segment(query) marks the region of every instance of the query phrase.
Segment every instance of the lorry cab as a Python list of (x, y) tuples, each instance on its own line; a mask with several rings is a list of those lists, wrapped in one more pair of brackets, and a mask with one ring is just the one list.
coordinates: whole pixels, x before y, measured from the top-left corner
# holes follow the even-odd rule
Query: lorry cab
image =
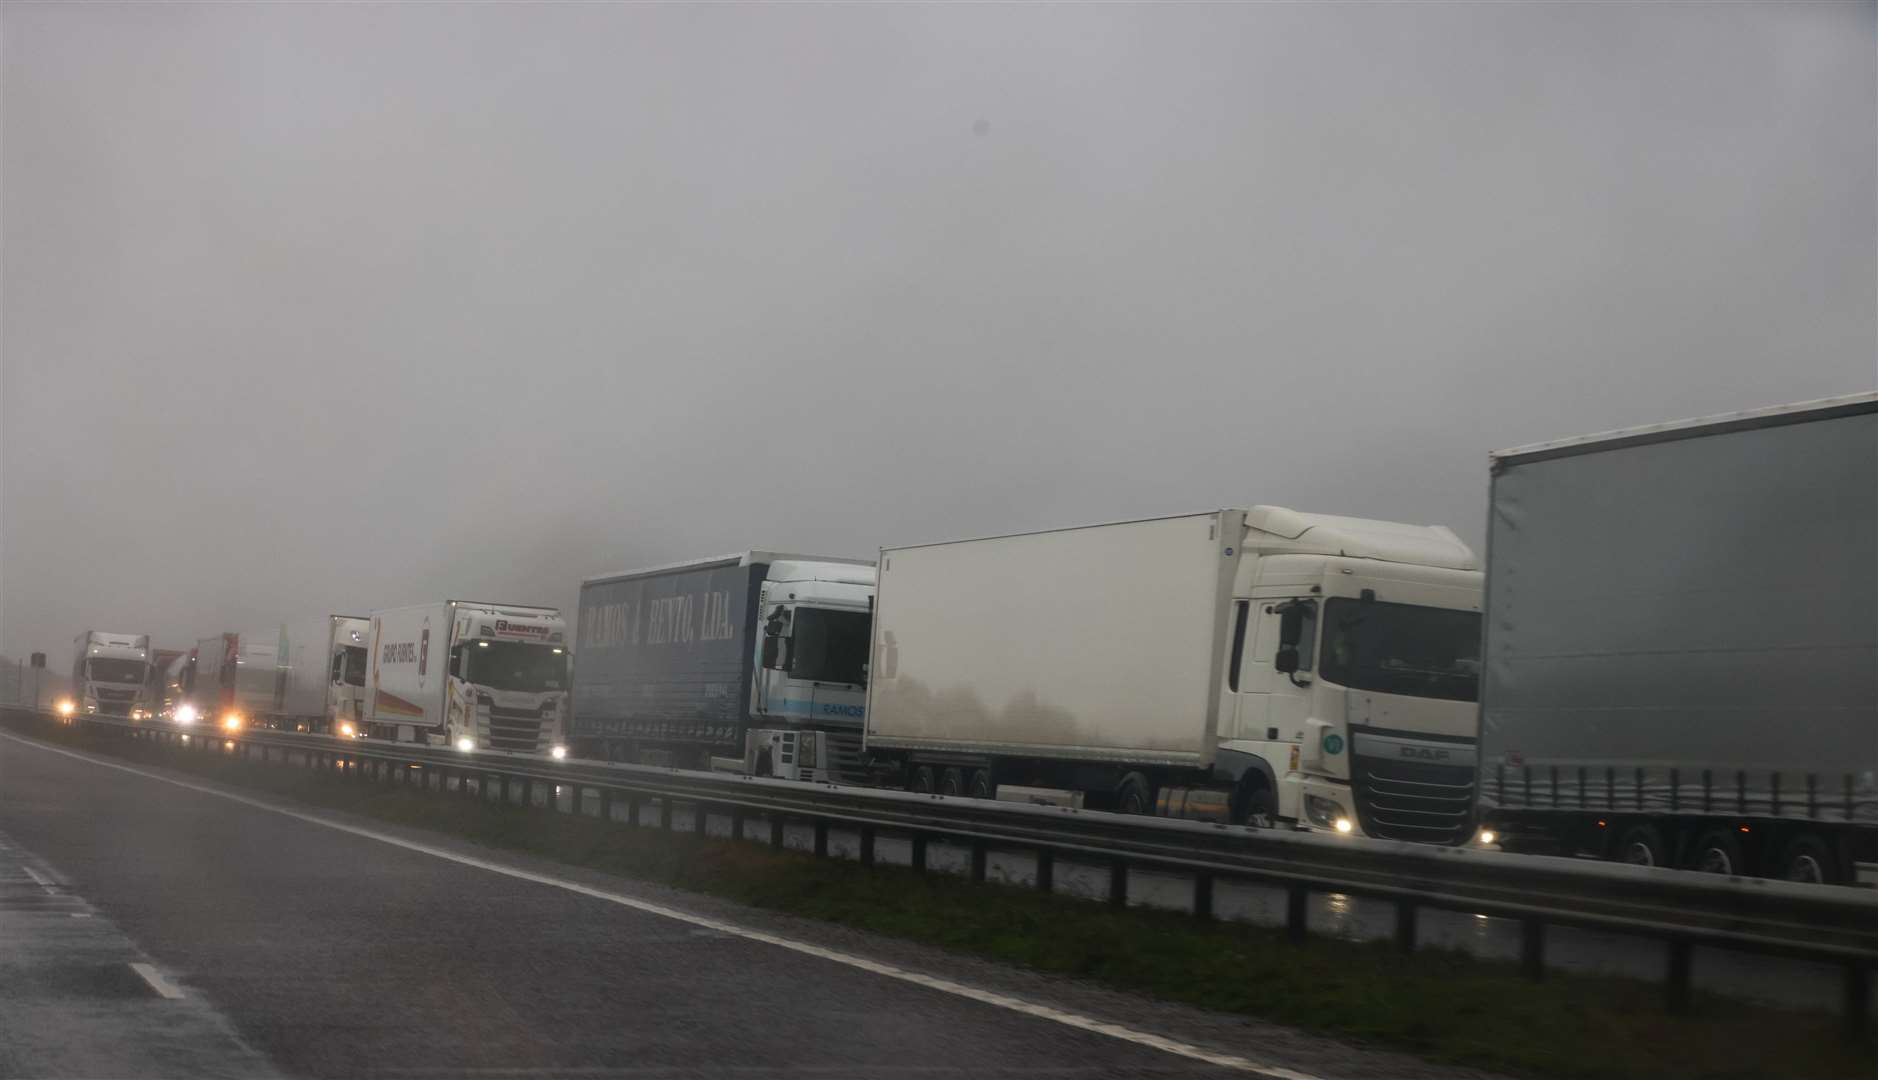
[(81, 714), (141, 718), (149, 708), (150, 663), (150, 636), (88, 631), (79, 635), (75, 645), (72, 698), (73, 711)]
[(872, 563), (779, 559), (771, 564), (759, 590), (757, 611), (762, 632), (753, 636), (751, 731), (746, 742), (748, 765), (752, 772), (795, 780), (864, 780), (862, 740), (876, 571)]
[(1475, 763), (1474, 743), (1480, 662), (1481, 575), (1471, 551), (1448, 530), (1319, 515), (1260, 506), (1247, 514), (1246, 550), (1235, 575), (1226, 693), (1219, 715), (1222, 759), (1249, 754), (1265, 784), (1249, 784), (1250, 814), (1289, 819), (1302, 826), (1398, 839), (1459, 844), (1470, 835)]
[(566, 754), (564, 727), (569, 685), (565, 619), (555, 610), (511, 609), (457, 604), (454, 608), (449, 641), (446, 740), (459, 749), (492, 749), (528, 753)]
[(327, 716), (329, 733), (344, 737), (356, 737), (364, 731), (365, 689), (370, 629), (370, 619), (335, 615), (332, 619), (330, 665), (328, 671)]

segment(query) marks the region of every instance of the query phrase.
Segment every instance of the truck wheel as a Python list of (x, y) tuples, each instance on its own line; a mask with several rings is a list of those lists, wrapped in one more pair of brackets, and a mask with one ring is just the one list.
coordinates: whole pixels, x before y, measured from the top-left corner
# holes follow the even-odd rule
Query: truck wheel
[(1701, 834), (1690, 850), (1687, 865), (1689, 869), (1732, 876), (1741, 874), (1744, 866), (1742, 850), (1733, 833), (1725, 829), (1711, 829)]
[(967, 790), (970, 797), (977, 799), (990, 799), (994, 797), (995, 790), (989, 769), (980, 768), (972, 771), (970, 775)]
[(912, 770), (909, 782), (909, 789), (917, 793), (932, 794), (935, 790), (936, 786), (934, 769), (929, 765), (919, 765)]
[(956, 767), (947, 767), (941, 775), (939, 785), (939, 793), (948, 796), (961, 796), (965, 790), (965, 782), (962, 770)]
[(1789, 843), (1782, 854), (1778, 868), (1779, 877), (1789, 881), (1819, 884), (1835, 884), (1839, 881), (1838, 863), (1830, 847), (1823, 839), (1812, 833), (1800, 833)]
[(1264, 828), (1271, 827), (1276, 811), (1272, 790), (1261, 773), (1248, 770), (1234, 794), (1232, 813), (1232, 823)]
[(1634, 865), (1658, 867), (1671, 865), (1668, 849), (1660, 831), (1654, 825), (1638, 824), (1626, 829), (1621, 835), (1611, 856), (1612, 860)]
[(1116, 806), (1119, 813), (1148, 815), (1154, 813), (1154, 795), (1152, 786), (1144, 775), (1138, 772), (1130, 772), (1124, 776), (1116, 791)]

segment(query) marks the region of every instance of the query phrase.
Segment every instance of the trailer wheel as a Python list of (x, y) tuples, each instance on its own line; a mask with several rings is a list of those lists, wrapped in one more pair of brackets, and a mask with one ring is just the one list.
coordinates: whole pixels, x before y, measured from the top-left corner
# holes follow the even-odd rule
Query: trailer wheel
[(917, 793), (932, 794), (936, 787), (934, 769), (929, 765), (919, 765), (912, 770), (909, 786), (911, 790)]
[(1148, 815), (1154, 813), (1154, 795), (1152, 786), (1145, 776), (1138, 772), (1130, 772), (1124, 776), (1116, 791), (1116, 800), (1117, 810), (1122, 813)]
[(1724, 829), (1712, 829), (1701, 833), (1690, 850), (1687, 865), (1689, 869), (1732, 876), (1741, 874), (1744, 866), (1743, 853), (1739, 842), (1731, 831)]
[(939, 786), (939, 794), (956, 797), (963, 795), (965, 790), (965, 781), (962, 770), (956, 767), (946, 767), (940, 777)]
[(1613, 860), (1632, 865), (1659, 867), (1672, 865), (1669, 849), (1659, 829), (1649, 824), (1638, 824), (1630, 827), (1621, 834), (1611, 856)]
[(1800, 833), (1786, 846), (1777, 869), (1780, 877), (1789, 881), (1819, 884), (1837, 884), (1839, 879), (1838, 862), (1829, 845), (1820, 837), (1811, 833)]
[(979, 768), (972, 771), (969, 778), (967, 792), (970, 797), (977, 799), (990, 799), (994, 797), (995, 790), (989, 769)]

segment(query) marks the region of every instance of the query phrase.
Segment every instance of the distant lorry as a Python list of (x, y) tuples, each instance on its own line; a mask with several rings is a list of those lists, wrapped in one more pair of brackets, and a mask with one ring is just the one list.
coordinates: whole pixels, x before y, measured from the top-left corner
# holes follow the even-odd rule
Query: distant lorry
[(581, 585), (575, 676), (573, 738), (576, 752), (584, 756), (690, 768), (713, 768), (788, 779), (866, 782), (861, 743), (875, 567), (859, 560), (750, 551), (727, 556), (590, 578)]
[(193, 702), (194, 679), (197, 667), (197, 650), (192, 648), (180, 652), (165, 665), (159, 674), (157, 691), (152, 703), (160, 718), (168, 720), (185, 720), (191, 722), (195, 719), (197, 707)]
[(1511, 848), (1586, 853), (1623, 862), (1830, 883), (1878, 878), (1878, 393), (1850, 396), (1522, 447), (1492, 454), (1485, 681), (1481, 706), (1481, 817)]
[(1301, 828), (1448, 844), (1471, 840), (1481, 576), (1473, 553), (1450, 530), (1260, 507), (881, 550), (865, 746), (876, 767), (912, 790), (1102, 807), (1132, 813)]
[(71, 711), (80, 714), (140, 718), (151, 708), (149, 687), (151, 652), (151, 636), (88, 630), (77, 635), (74, 644), (74, 660), (70, 700)]
[[(192, 671), (187, 660), (173, 668), (177, 685), (187, 681), (194, 693), (185, 693), (197, 714), (209, 715), (216, 723), (229, 728), (250, 725), (345, 736), (355, 735), (361, 718), (369, 621), (363, 617), (328, 614), (302, 619), (259, 630), (227, 633), (199, 642)], [(185, 723), (194, 718), (185, 712)]]
[(556, 608), (461, 601), (444, 601), (372, 612), (369, 624), (364, 714), (356, 735), (451, 746), (465, 753), (492, 750), (565, 756), (568, 707), (569, 644), (565, 619)]

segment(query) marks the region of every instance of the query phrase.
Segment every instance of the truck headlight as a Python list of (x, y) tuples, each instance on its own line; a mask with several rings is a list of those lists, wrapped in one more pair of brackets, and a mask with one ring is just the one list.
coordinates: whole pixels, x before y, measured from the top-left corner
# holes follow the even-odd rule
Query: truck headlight
[(57, 710), (61, 716), (71, 716), (75, 711), (76, 707), (73, 701), (69, 699), (61, 699), (57, 705)]
[(566, 746), (557, 744), (551, 747), (550, 751), (551, 757), (557, 760), (562, 760), (566, 758), (568, 751)]
[(471, 738), (467, 737), (457, 739), (456, 748), (460, 751), (466, 753), (473, 751), (476, 747), (475, 741)]
[(1350, 832), (1353, 826), (1340, 803), (1332, 799), (1310, 794), (1305, 794), (1305, 809), (1307, 820), (1312, 824), (1322, 828), (1330, 828), (1342, 833)]
[(222, 726), (229, 731), (235, 731), (240, 729), (243, 723), (243, 719), (239, 714), (231, 712), (225, 715), (222, 722)]
[(339, 732), (342, 737), (354, 737), (356, 733), (355, 725), (350, 721), (341, 721), (339, 725)]
[(199, 716), (194, 705), (184, 704), (175, 709), (174, 719), (179, 724), (186, 725), (193, 724)]

